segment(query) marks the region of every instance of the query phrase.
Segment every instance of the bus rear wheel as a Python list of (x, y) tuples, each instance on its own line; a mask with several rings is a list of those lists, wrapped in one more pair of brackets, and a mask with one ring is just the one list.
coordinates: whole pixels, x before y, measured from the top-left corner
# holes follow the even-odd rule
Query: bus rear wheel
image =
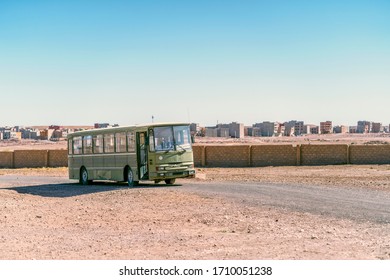
[(134, 181), (134, 176), (132, 171), (129, 167), (127, 170), (127, 182), (129, 187), (133, 187), (137, 185), (138, 185), (138, 181)]
[(173, 179), (165, 179), (165, 183), (168, 184), (174, 184), (175, 182), (175, 178), (171, 178)]
[(88, 185), (90, 182), (90, 180), (88, 180), (88, 173), (85, 167), (82, 167), (81, 171), (80, 172), (80, 176), (79, 183), (83, 185)]

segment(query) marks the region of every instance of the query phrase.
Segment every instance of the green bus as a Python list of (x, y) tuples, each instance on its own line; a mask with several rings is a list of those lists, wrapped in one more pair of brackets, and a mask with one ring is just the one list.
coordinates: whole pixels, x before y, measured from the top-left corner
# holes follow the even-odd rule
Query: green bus
[(141, 181), (153, 181), (157, 183), (164, 181), (168, 184), (174, 184), (176, 178), (195, 177), (195, 172), (193, 158), (192, 144), (189, 123), (154, 123), (141, 125), (85, 130), (68, 134), (68, 156), (69, 178), (79, 180), (80, 184), (86, 185), (95, 180), (127, 181), (129, 186), (135, 186)]

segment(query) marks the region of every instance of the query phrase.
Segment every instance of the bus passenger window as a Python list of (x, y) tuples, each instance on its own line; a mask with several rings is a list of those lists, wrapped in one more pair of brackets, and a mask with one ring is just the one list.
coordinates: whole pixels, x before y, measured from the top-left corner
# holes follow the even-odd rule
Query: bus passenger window
[(93, 153), (97, 154), (102, 153), (103, 153), (103, 136), (101, 135), (94, 135), (93, 138)]
[(135, 137), (134, 132), (128, 132), (127, 137), (128, 148), (128, 152), (134, 152), (135, 150)]
[(115, 147), (114, 138), (114, 134), (105, 134), (104, 137), (104, 152), (107, 153), (113, 153), (114, 151), (114, 145)]
[(68, 142), (68, 154), (73, 154), (73, 148), (72, 139), (69, 139)]
[(120, 153), (122, 152), (126, 152), (126, 133), (124, 132), (120, 132), (122, 133), (117, 133), (115, 134), (116, 144), (116, 152)]
[(83, 137), (83, 144), (84, 154), (91, 154), (92, 152), (92, 136), (90, 135), (88, 135)]
[(73, 140), (73, 153), (76, 154), (82, 154), (82, 137), (80, 136), (78, 137), (74, 137)]
[(155, 151), (154, 139), (153, 130), (150, 130), (149, 133), (149, 147), (150, 151)]

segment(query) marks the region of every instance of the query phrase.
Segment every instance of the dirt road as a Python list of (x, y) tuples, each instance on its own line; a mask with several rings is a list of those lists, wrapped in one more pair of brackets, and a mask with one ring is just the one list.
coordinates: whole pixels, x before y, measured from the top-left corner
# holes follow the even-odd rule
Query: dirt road
[[(333, 167), (290, 169), (277, 168), (270, 171), (266, 168), (256, 170), (263, 176), (254, 183), (255, 177), (244, 184), (237, 179), (255, 170), (206, 169), (198, 170), (198, 179), (178, 180), (182, 186), (146, 185), (130, 189), (125, 184), (99, 183), (86, 187), (67, 181), (66, 168), (47, 169), (0, 170), (0, 242), (1, 246), (0, 259), (390, 259), (390, 228), (386, 198), (389, 192), (384, 180), (389, 177), (388, 166), (375, 166), (373, 170), (366, 166), (353, 171), (348, 167), (344, 172), (351, 183), (341, 186), (332, 183), (337, 177), (328, 176), (323, 181), (320, 174), (329, 172)], [(304, 191), (308, 195), (318, 196), (318, 207), (309, 207), (301, 200), (283, 198), (279, 195), (287, 191), (287, 184), (298, 193)], [(380, 201), (383, 205), (370, 211), (384, 211), (385, 216), (364, 215), (365, 210), (355, 206), (365, 199)], [(359, 219), (350, 214), (337, 215), (344, 210), (330, 210), (337, 205), (343, 209), (343, 203), (330, 203), (344, 192), (343, 202), (353, 204), (347, 207), (351, 213), (360, 211)], [(361, 176), (363, 170), (372, 172), (370, 187), (361, 184), (352, 174)], [(298, 185), (294, 179), (305, 178), (311, 174), (317, 184), (309, 184), (303, 179)], [(294, 174), (290, 183), (286, 184), (278, 172)], [(328, 205), (326, 212), (320, 209), (324, 203)], [(338, 194), (327, 197), (333, 190), (338, 190)], [(238, 191), (244, 192), (243, 196), (233, 194)], [(220, 172), (224, 173), (223, 177), (214, 175)], [(257, 198), (252, 192), (258, 192)], [(320, 197), (324, 197), (322, 205)], [(348, 199), (351, 194), (356, 196)]]

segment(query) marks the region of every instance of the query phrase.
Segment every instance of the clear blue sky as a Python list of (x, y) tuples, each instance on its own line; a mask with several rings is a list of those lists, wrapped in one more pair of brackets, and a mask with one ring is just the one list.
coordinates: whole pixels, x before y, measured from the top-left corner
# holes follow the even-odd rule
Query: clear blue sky
[(263, 121), (285, 121), (296, 119), (315, 124), (330, 119), (335, 124), (355, 125), (358, 120), (377, 121), (387, 125), (390, 121), (390, 0), (319, 1), (246, 0), (238, 1), (218, 0), (197, 1), (71, 1), (24, 1), (0, 0), (0, 125), (47, 125), (51, 124), (70, 125), (87, 125), (99, 122), (126, 124), (150, 122), (153, 114), (156, 121), (189, 121), (207, 125), (237, 121), (248, 125)]

